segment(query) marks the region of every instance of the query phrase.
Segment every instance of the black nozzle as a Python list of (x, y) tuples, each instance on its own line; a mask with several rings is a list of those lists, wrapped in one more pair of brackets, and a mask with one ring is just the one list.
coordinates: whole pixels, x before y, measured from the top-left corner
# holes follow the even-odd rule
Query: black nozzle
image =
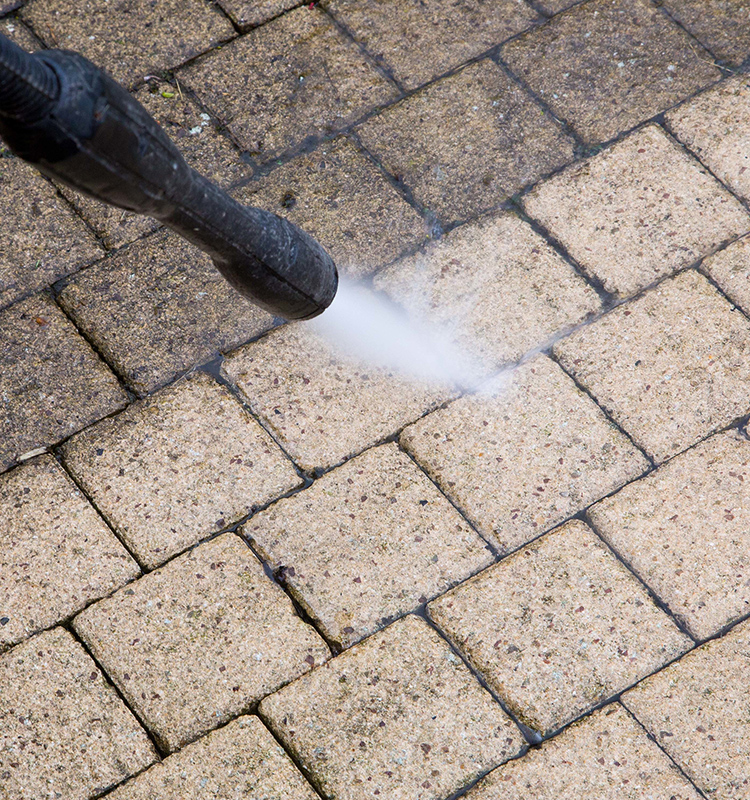
[(21, 123), (33, 123), (50, 113), (59, 98), (60, 87), (54, 70), (19, 47), (7, 38), (0, 35), (0, 115), (8, 117)]

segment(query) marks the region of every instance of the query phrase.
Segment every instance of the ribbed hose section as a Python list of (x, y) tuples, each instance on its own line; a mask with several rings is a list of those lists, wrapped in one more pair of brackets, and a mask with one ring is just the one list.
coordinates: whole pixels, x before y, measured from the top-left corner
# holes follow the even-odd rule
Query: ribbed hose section
[(41, 60), (26, 52), (0, 33), (0, 115), (25, 123), (33, 123), (45, 116), (54, 105), (59, 95), (59, 84), (55, 71)]

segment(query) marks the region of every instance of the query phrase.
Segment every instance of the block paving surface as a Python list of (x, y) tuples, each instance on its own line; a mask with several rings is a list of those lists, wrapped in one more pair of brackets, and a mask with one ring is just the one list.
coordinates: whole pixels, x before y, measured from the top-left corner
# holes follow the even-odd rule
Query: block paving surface
[[(0, 31), (28, 50), (70, 47), (104, 67), (149, 110), (193, 166), (243, 202), (285, 216), (320, 240), (338, 263), (343, 282), (333, 308), (314, 321), (288, 323), (250, 305), (224, 282), (207, 257), (149, 218), (110, 208), (51, 182), (0, 145), (0, 680), (0, 798), (12, 800), (222, 800), (239, 796), (270, 800), (620, 800), (749, 800), (750, 516), (750, 24), (744, 0), (90, 0), (0, 0)], [(380, 358), (390, 345), (405, 353), (410, 343), (383, 329), (363, 345), (363, 294), (370, 291), (394, 314), (438, 333), (462, 362), (429, 378), (430, 352), (407, 372)]]

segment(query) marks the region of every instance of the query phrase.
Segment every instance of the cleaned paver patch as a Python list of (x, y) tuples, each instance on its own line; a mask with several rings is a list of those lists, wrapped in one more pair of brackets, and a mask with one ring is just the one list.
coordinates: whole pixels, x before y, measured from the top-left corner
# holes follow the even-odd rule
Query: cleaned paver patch
[(456, 228), (419, 254), (402, 260), (378, 275), (373, 283), (407, 309), (412, 317), (435, 325), (448, 334), (464, 357), (475, 360), (477, 371), (486, 374), (506, 363), (515, 361), (566, 328), (571, 328), (599, 309), (601, 305), (596, 293), (551, 246), (527, 224), (511, 213)]
[(691, 648), (693, 643), (650, 599), (646, 590), (584, 523), (576, 520), (557, 529), (430, 604), (428, 612), (520, 720), (546, 736)]
[(320, 622), (324, 635), (346, 647), (378, 629), (392, 617), (403, 615), (494, 561), (486, 545), (431, 482), (393, 442), (368, 451), (317, 480), (311, 488), (278, 503), (250, 520), (242, 529), (302, 605)]
[(746, 313), (750, 313), (750, 237), (743, 237), (702, 262), (701, 268), (712, 278), (734, 303), (743, 309)]
[(750, 704), (750, 690), (747, 678), (748, 660), (750, 656), (750, 625), (744, 623), (722, 638), (704, 645), (623, 695), (622, 701), (635, 715), (660, 745), (707, 796), (719, 800), (745, 800), (750, 786), (750, 752), (747, 747), (750, 728), (747, 709)]
[(730, 305), (702, 275), (692, 270), (667, 280), (638, 299), (618, 307), (605, 316), (555, 345), (554, 350), (561, 362), (596, 398), (622, 426), (658, 463), (675, 455), (750, 410), (750, 323), (739, 310)]
[(180, 72), (179, 76), (223, 121), (243, 148), (263, 160), (268, 160), (313, 136), (331, 135), (379, 105), (393, 100), (398, 94), (396, 89), (362, 54), (359, 48), (338, 30), (328, 16), (316, 8), (305, 5), (256, 29)]
[(420, 383), (387, 369), (363, 362), (335, 347), (304, 324), (289, 324), (235, 352), (223, 362), (222, 371), (240, 390), (254, 412), (263, 419), (297, 463), (305, 470), (332, 466), (378, 442), (451, 397), (454, 393), (450, 387)]
[(39, 635), (0, 656), (0, 793), (5, 800), (55, 797), (67, 800), (87, 800), (149, 765), (158, 757), (147, 735), (89, 656), (68, 632), (58, 628)]
[(573, 159), (573, 141), (541, 106), (491, 60), (483, 60), (429, 86), (379, 114), (357, 128), (357, 132), (366, 147), (380, 160), (389, 173), (405, 184), (424, 207), (438, 216), (443, 223), (465, 220), (482, 211), (493, 208), (520, 189)]
[(141, 574), (138, 566), (53, 458), (46, 456), (23, 465), (0, 479), (0, 580), (0, 649), (17, 642), (37, 631), (52, 625)]
[(163, 231), (116, 253), (69, 281), (59, 296), (59, 301), (87, 337), (96, 344), (99, 351), (136, 392), (142, 395), (157, 388), (187, 369), (209, 361), (222, 351), (236, 347), (273, 327), (273, 317), (244, 298), (232, 288), (214, 266), (211, 259), (174, 233)]
[(633, 294), (662, 277), (689, 265), (699, 258), (712, 252), (724, 242), (750, 230), (750, 217), (738, 200), (731, 195), (693, 158), (658, 126), (652, 124), (583, 163), (576, 165), (534, 189), (523, 201), (528, 213), (544, 224), (588, 273), (601, 281), (605, 289), (622, 297)]
[(531, 751), (522, 760), (515, 760), (498, 768), (466, 795), (466, 800), (558, 800), (579, 800), (584, 797), (600, 800), (642, 800), (647, 797), (674, 800), (699, 800), (700, 795), (630, 715), (618, 704), (612, 704), (573, 725), (558, 737)]
[(516, 726), (437, 633), (422, 620), (409, 615), (261, 702), (260, 714), (318, 784), (325, 796), (345, 800), (363, 800), (377, 796), (397, 800), (442, 800), (492, 767), (518, 754), (524, 742)]
[(593, 0), (578, 5), (545, 25), (514, 40), (501, 49), (501, 57), (547, 103), (556, 115), (569, 122), (581, 138), (590, 143), (607, 140), (668, 108), (722, 77), (721, 71), (712, 64), (711, 56), (665, 14), (646, 0)]
[(740, 433), (733, 431), (714, 436), (675, 458), (647, 477), (630, 485), (591, 508), (588, 513), (596, 529), (697, 639), (705, 639), (718, 633), (723, 627), (750, 613), (750, 442)]
[(646, 459), (556, 364), (543, 355), (521, 366), (494, 391), (463, 397), (404, 430), (400, 441), (426, 470), (489, 539), (503, 552), (511, 551), (638, 476), (648, 467)]
[(663, 0), (664, 8), (718, 58), (740, 66), (750, 54), (750, 30), (747, 24), (747, 7), (746, 0)]
[(202, 372), (128, 408), (125, 412), (90, 429), (65, 444), (64, 462), (141, 563), (151, 569), (175, 554), (247, 515), (254, 506), (265, 504), (302, 483), (300, 478), (273, 440), (227, 390)]
[(358, 0), (327, 0), (323, 4), (371, 54), (375, 56), (407, 90), (412, 90), (452, 68), (483, 53), (511, 36), (525, 30), (541, 18), (521, 0), (466, 0), (460, 3), (439, 2), (429, 3), (412, 2), (404, 3), (399, 0), (381, 0), (375, 3)]
[(74, 626), (130, 704), (151, 731), (162, 748), (171, 751), (233, 718), (253, 703), (328, 658), (329, 650), (318, 634), (295, 614), (292, 603), (279, 586), (271, 581), (250, 549), (235, 534), (226, 534), (204, 544), (85, 610), (74, 621)]
[(52, 445), (97, 420), (124, 407), (128, 397), (108, 367), (104, 364), (51, 299), (45, 295), (37, 295), (0, 312), (0, 437), (0, 470), (7, 469), (20, 457), (34, 450)]

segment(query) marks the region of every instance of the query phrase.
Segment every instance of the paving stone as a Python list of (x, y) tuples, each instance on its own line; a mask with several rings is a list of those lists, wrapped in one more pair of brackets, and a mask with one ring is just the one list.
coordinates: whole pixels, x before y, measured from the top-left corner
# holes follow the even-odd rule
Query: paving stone
[(543, 345), (566, 328), (571, 328), (599, 309), (601, 304), (596, 293), (544, 239), (513, 214), (504, 214), (457, 228), (429, 246), (426, 251), (400, 261), (376, 277), (374, 286), (384, 290), (408, 310), (409, 314), (448, 332), (458, 350), (475, 361), (478, 369), (486, 374), (504, 364), (516, 361), (534, 348)]
[(452, 387), (420, 382), (383, 367), (368, 364), (336, 347), (307, 324), (287, 324), (230, 355), (222, 364), (222, 373), (236, 385), (255, 413), (259, 415), (297, 464), (307, 470), (332, 466), (382, 440), (454, 395)]
[(242, 716), (169, 757), (108, 795), (106, 800), (151, 800), (157, 797), (161, 800), (211, 800), (215, 798), (244, 797), (268, 800), (318, 800), (318, 796), (300, 774), (284, 751), (276, 742), (256, 716)]
[(748, 11), (746, 0), (663, 0), (664, 8), (718, 58), (737, 65), (741, 64), (750, 54), (750, 30), (748, 26)]
[[(34, 52), (40, 48), (40, 43), (27, 27), (16, 17), (9, 17), (4, 19), (0, 23), (0, 32), (28, 52)], [(0, 150), (3, 144), (0, 141)], [(2, 13), (2, 7), (0, 7), (0, 13)]]
[(69, 633), (58, 628), (39, 635), (0, 656), (0, 730), (4, 731), (0, 744), (0, 792), (5, 800), (54, 797), (66, 800), (86, 800), (148, 766), (158, 758), (146, 734), (88, 655)]
[(750, 581), (746, 575), (750, 566), (750, 541), (747, 530), (750, 513), (750, 490), (744, 487), (745, 476), (750, 477), (750, 443), (740, 433), (733, 431), (715, 436), (680, 455), (644, 479), (626, 487), (613, 497), (604, 500), (589, 510), (589, 516), (597, 530), (634, 570), (696, 638), (705, 639), (718, 633), (725, 626), (736, 621), (750, 611)]
[(578, 0), (535, 0), (534, 4), (536, 8), (545, 13), (551, 15), (553, 15), (565, 10), (580, 1)]
[(691, 648), (693, 643), (650, 599), (646, 590), (585, 524), (574, 520), (531, 544), (430, 604), (429, 615), (463, 653), (521, 721), (546, 736)]
[(276, 169), (261, 181), (250, 184), (234, 195), (240, 202), (256, 205), (291, 220), (313, 236), (330, 252), (342, 274), (360, 277), (371, 273), (427, 239), (428, 227), (415, 210), (407, 204), (377, 168), (346, 139), (339, 139)]
[(653, 459), (661, 463), (750, 411), (747, 394), (750, 381), (750, 324), (740, 311), (729, 304), (703, 276), (691, 270), (666, 281), (636, 300), (618, 307), (605, 316), (555, 345), (554, 350), (560, 361)]
[(6, 306), (20, 298), (63, 277), (102, 257), (103, 251), (85, 225), (59, 197), (53, 186), (29, 165), (10, 155), (0, 153), (0, 194), (3, 200), (3, 224), (0, 230), (0, 307)]
[(115, 4), (105, 0), (91, 0), (83, 7), (60, 0), (35, 0), (23, 8), (22, 15), (47, 46), (77, 51), (108, 72), (116, 80), (129, 86), (149, 75), (173, 68), (235, 35), (232, 25), (216, 6), (202, 0), (128, 0)]
[(462, 0), (458, 3), (445, 0), (428, 4), (414, 0), (404, 3), (399, 0), (330, 0), (323, 4), (370, 53), (376, 57), (406, 89), (412, 90), (452, 68), (478, 56), (511, 36), (524, 30), (541, 19), (523, 0)]
[(401, 442), (483, 534), (503, 552), (511, 551), (633, 479), (648, 467), (645, 459), (559, 367), (543, 355), (523, 364), (497, 389), (463, 397), (402, 431)]
[(41, 629), (48, 627), (80, 610), (93, 600), (103, 597), (141, 574), (136, 564), (53, 458), (46, 456), (21, 466), (0, 479), (0, 516), (4, 521), (0, 534), (0, 650), (16, 643)]
[(298, 0), (216, 0), (224, 10), (241, 29), (246, 30), (252, 27), (256, 27), (300, 4)]
[(296, 473), (272, 439), (227, 391), (202, 372), (171, 387), (80, 434), (64, 446), (65, 463), (140, 562), (150, 568), (247, 515), (255, 506), (264, 504), (302, 483)]
[(436, 632), (418, 618), (411, 616), (399, 621), (261, 702), (260, 713), (279, 737), (316, 780), (324, 796), (345, 800), (361, 800), (379, 795), (397, 800), (439, 800), (453, 793), (490, 768), (518, 754), (523, 744), (517, 728)]
[(280, 502), (250, 520), (242, 530), (308, 613), (319, 621), (325, 637), (347, 647), (372, 633), (392, 619), (409, 612), (494, 561), (484, 542), (467, 524), (432, 483), (394, 443), (370, 450), (317, 480), (310, 489)]
[(733, 197), (699, 164), (657, 126), (648, 126), (589, 160), (573, 167), (536, 188), (523, 200), (528, 213), (543, 223), (588, 273), (603, 283), (606, 290), (622, 297), (631, 295), (662, 277), (690, 264), (750, 229), (750, 218), (740, 203)]
[(745, 622), (722, 638), (709, 642), (643, 682), (623, 696), (622, 701), (655, 738), (657, 742), (706, 796), (720, 800), (740, 800), (747, 797), (750, 784), (750, 752), (747, 747), (750, 727), (747, 711), (750, 700), (747, 678), (747, 663), (750, 656), (750, 626)]
[(612, 704), (575, 724), (540, 748), (531, 751), (521, 759), (512, 761), (498, 768), (466, 795), (466, 800), (525, 800), (530, 797), (540, 800), (579, 800), (582, 796), (602, 800), (642, 800), (646, 797), (674, 800), (699, 800), (700, 795), (626, 711), (618, 704)]
[(383, 164), (388, 171), (409, 188), (420, 203), (445, 223), (464, 220), (495, 206), (520, 189), (573, 159), (573, 142), (552, 118), (514, 81), (492, 61), (483, 60), (429, 86), (370, 119), (357, 129), (363, 143)]
[(141, 395), (154, 390), (189, 368), (209, 361), (222, 351), (236, 347), (272, 327), (273, 316), (249, 302), (230, 286), (213, 265), (211, 259), (174, 233), (162, 231), (126, 248), (78, 275), (67, 284), (59, 296), (59, 301), (78, 326), (133, 389)]
[(750, 144), (750, 82), (746, 76), (737, 76), (702, 93), (690, 102), (678, 107), (666, 115), (666, 121), (677, 137), (695, 153), (698, 157), (716, 176), (744, 199), (750, 201), (750, 180), (748, 148)]
[(258, 700), (328, 658), (329, 650), (319, 635), (296, 615), (291, 602), (281, 589), (266, 576), (259, 561), (239, 538), (230, 532), (200, 546), (82, 612), (74, 621), (74, 627), (162, 747), (170, 752), (227, 721)]
[(548, 23), (508, 43), (501, 51), (502, 58), (549, 106), (556, 115), (569, 122), (578, 135), (588, 143), (596, 143), (610, 139), (683, 100), (722, 77), (721, 71), (713, 65), (711, 56), (665, 14), (646, 0), (593, 0), (577, 5)]
[(398, 92), (364, 57), (358, 47), (340, 33), (328, 16), (318, 9), (305, 5), (258, 28), (182, 71), (179, 76), (222, 119), (241, 146), (262, 160), (268, 160), (311, 137), (329, 136), (355, 121), (372, 109), (395, 98)]
[(702, 267), (736, 305), (742, 308), (746, 313), (750, 312), (750, 287), (749, 283), (750, 273), (750, 241), (746, 236), (729, 245), (724, 249), (703, 261)]
[(33, 450), (54, 444), (101, 418), (122, 408), (127, 403), (127, 396), (113, 375), (47, 295), (38, 295), (13, 305), (0, 313), (0, 445), (0, 471), (8, 468), (20, 457)]

